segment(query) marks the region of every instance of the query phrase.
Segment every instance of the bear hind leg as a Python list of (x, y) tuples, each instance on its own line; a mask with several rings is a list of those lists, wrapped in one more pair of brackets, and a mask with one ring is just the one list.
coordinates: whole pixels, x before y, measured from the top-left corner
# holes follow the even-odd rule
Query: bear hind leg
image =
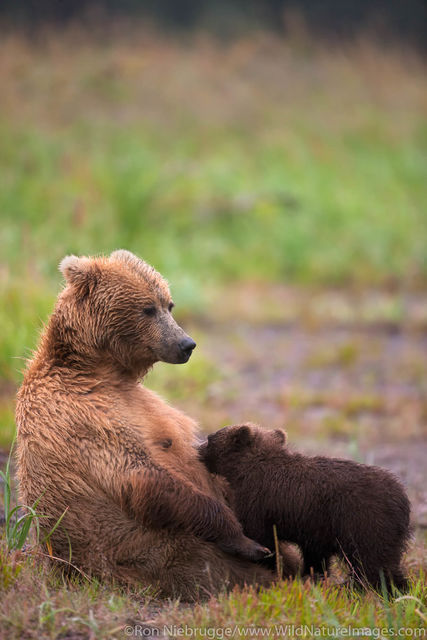
[(400, 566), (386, 569), (380, 569), (373, 572), (371, 571), (367, 572), (366, 579), (370, 586), (380, 593), (386, 588), (387, 593), (392, 594), (394, 590), (394, 588), (401, 592), (405, 592), (409, 589), (409, 584), (408, 580)]
[(380, 593), (385, 589), (389, 593), (393, 593), (393, 586), (403, 593), (408, 590), (408, 580), (402, 568), (399, 563), (393, 564), (386, 566), (380, 566), (375, 563), (366, 561), (363, 563), (359, 560), (355, 558), (350, 558), (350, 574), (356, 585), (365, 589), (370, 587)]
[(305, 575), (313, 575), (317, 577), (322, 576), (329, 574), (330, 566), (331, 555), (326, 553), (313, 553), (315, 552), (304, 550), (303, 555), (304, 560), (303, 573)]

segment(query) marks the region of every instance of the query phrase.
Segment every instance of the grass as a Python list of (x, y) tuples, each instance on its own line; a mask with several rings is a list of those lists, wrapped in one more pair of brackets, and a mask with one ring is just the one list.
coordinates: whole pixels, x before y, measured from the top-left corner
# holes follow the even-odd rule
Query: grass
[(11, 390), (11, 394), (1, 401), (0, 408), (0, 448), (8, 448), (12, 442), (15, 433), (14, 406), (13, 393)]
[[(426, 594), (422, 579), (414, 582), (410, 599), (394, 601), (384, 600), (373, 594), (361, 595), (329, 584), (317, 585), (299, 580), (282, 583), (257, 595), (253, 590), (248, 590), (244, 593), (236, 592), (230, 596), (221, 598), (208, 606), (199, 606), (190, 612), (180, 614), (180, 625), (203, 628), (219, 629), (239, 627), (243, 629), (252, 628), (258, 629), (258, 635), (263, 636), (261, 629), (272, 629), (272, 636), (285, 634), (295, 638), (297, 633), (291, 631), (292, 626), (304, 626), (331, 629), (339, 636), (339, 630), (347, 626), (367, 629), (404, 627), (408, 629), (423, 627), (423, 600)], [(420, 615), (416, 610), (421, 608)], [(215, 637), (221, 637), (218, 632)]]
[[(67, 253), (94, 254), (125, 246), (154, 264), (171, 282), (179, 319), (189, 326), (197, 314), (206, 324), (188, 327), (200, 346), (186, 367), (156, 366), (146, 382), (178, 404), (189, 403), (211, 428), (233, 415), (238, 378), (250, 375), (245, 385), (269, 384), (250, 339), (235, 332), (222, 362), (206, 355), (207, 320), (227, 324), (243, 318), (256, 325), (300, 323), (307, 327), (358, 322), (422, 333), (427, 325), (427, 311), (421, 300), (427, 284), (427, 218), (426, 214), (427, 88), (425, 62), (405, 52), (378, 48), (364, 40), (345, 49), (330, 51), (307, 38), (280, 40), (260, 32), (225, 45), (200, 34), (186, 44), (150, 34), (138, 25), (123, 31), (90, 34), (75, 29), (28, 39), (18, 32), (1, 38), (0, 171), (0, 449), (8, 447), (14, 435), (13, 396), (24, 365), (53, 306), (59, 286), (58, 261)], [(250, 589), (232, 592), (191, 608), (179, 602), (159, 602), (154, 595), (80, 577), (66, 578), (30, 545), (24, 550), (9, 550), (4, 528), (0, 525), (0, 636), (13, 640), (124, 638), (127, 624), (134, 635), (173, 624), (177, 636), (187, 624), (193, 637), (227, 637), (226, 629), (234, 629), (234, 636), (263, 635), (277, 625), (309, 625), (338, 634), (339, 627), (364, 627), (378, 638), (377, 628), (416, 630), (426, 624), (425, 536), (420, 533), (409, 557), (412, 585), (409, 596), (390, 601), (372, 593), (360, 594), (332, 584), (314, 584), (297, 579), (258, 593)], [(383, 416), (388, 435), (394, 430), (419, 437), (425, 418), (422, 402), (402, 395), (392, 409), (376, 389), (359, 383), (380, 360), (388, 372), (385, 352), (363, 366), (371, 343), (360, 335), (354, 343), (351, 337), (338, 345), (313, 343), (306, 356), (290, 351), (308, 377), (282, 388), (279, 375), (273, 397), (254, 396), (267, 405), (266, 417), (281, 421), (286, 404), (290, 434), (313, 431), (317, 437), (355, 436), (360, 415)], [(425, 365), (416, 342), (400, 363), (399, 377), (418, 393), (425, 387)], [(308, 374), (314, 370), (325, 381), (337, 368), (352, 392), (310, 389)], [(304, 410), (328, 408), (319, 427), (308, 427)], [(287, 343), (271, 342), (266, 335), (262, 340), (288, 353)]]
[(58, 288), (57, 262), (67, 253), (90, 254), (125, 247), (146, 258), (171, 280), (179, 310), (193, 312), (208, 306), (213, 288), (229, 286), (229, 282), (294, 283), (312, 286), (392, 286), (405, 289), (425, 286), (427, 275), (426, 163), (427, 137), (425, 64), (403, 52), (379, 49), (365, 41), (341, 51), (329, 51), (305, 39), (298, 46), (260, 33), (225, 46), (202, 36), (187, 44), (161, 39), (134, 28), (110, 39), (71, 30), (60, 35), (48, 31), (37, 45), (16, 33), (0, 42), (2, 98), (0, 110), (0, 238), (2, 249), (0, 264), (0, 378), (16, 382), (20, 380), (21, 358), (36, 343), (36, 327), (45, 320)]
[(221, 379), (222, 375), (218, 367), (211, 360), (204, 356), (202, 352), (195, 352), (187, 366), (183, 367), (176, 367), (172, 376), (170, 369), (167, 364), (158, 363), (155, 367), (148, 375), (146, 379), (146, 383), (148, 387), (161, 394), (165, 394), (171, 401), (184, 398), (196, 398), (198, 403), (203, 403), (208, 397), (210, 390), (210, 385)]
[(40, 545), (46, 544), (51, 553), (51, 547), (50, 540), (55, 531), (60, 525), (66, 511), (66, 509), (44, 538), (40, 538), (40, 521), (44, 516), (37, 512), (37, 507), (39, 500), (38, 498), (33, 505), (14, 504), (12, 492), (13, 479), (11, 468), (15, 440), (14, 438), (6, 465), (5, 471), (0, 470), (0, 480), (3, 485), (4, 529), (4, 536), (8, 551), (11, 552), (23, 549), (30, 539), (32, 529), (35, 534), (35, 544)]
[[(0, 539), (0, 628), (9, 640), (33, 639), (38, 640), (74, 637), (80, 640), (122, 638), (126, 635), (138, 636), (138, 629), (145, 628), (144, 635), (158, 635), (157, 630), (170, 632), (173, 638), (189, 634), (198, 638), (207, 637), (223, 639), (234, 630), (233, 637), (268, 635), (274, 637), (287, 633), (291, 638), (308, 633), (292, 632), (292, 627), (320, 629), (316, 635), (339, 635), (342, 628), (364, 629), (360, 637), (379, 636), (379, 629), (406, 630), (405, 634), (412, 637), (425, 637), (426, 608), (426, 580), (422, 568), (412, 573), (411, 591), (405, 597), (385, 598), (372, 592), (360, 593), (330, 583), (316, 584), (299, 579), (281, 582), (271, 588), (257, 592), (250, 588), (231, 592), (192, 607), (176, 601), (160, 602), (148, 592), (125, 589), (116, 585), (78, 577), (66, 578), (54, 567), (48, 567), (43, 559), (31, 552), (5, 553), (4, 541)], [(425, 545), (419, 541), (419, 554), (425, 553)]]

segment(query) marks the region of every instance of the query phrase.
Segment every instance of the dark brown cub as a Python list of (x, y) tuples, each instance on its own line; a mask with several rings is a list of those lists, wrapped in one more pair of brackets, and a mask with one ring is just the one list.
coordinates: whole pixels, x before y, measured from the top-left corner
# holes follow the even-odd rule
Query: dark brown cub
[(207, 442), (200, 446), (200, 455), (209, 470), (226, 478), (234, 495), (234, 508), (247, 536), (270, 548), (274, 548), (273, 525), (276, 524), (279, 539), (298, 544), (301, 548), (304, 560), (304, 572), (322, 573), (328, 569), (331, 557), (336, 554), (347, 562), (356, 581), (365, 586), (369, 584), (377, 589), (381, 587), (382, 575), (389, 590), (392, 582), (400, 591), (407, 588), (407, 580), (401, 567), (401, 559), (410, 537), (410, 504), (402, 485), (392, 474), (382, 468), (360, 464), (351, 461), (317, 456), (309, 457), (290, 452), (285, 446), (287, 436), (281, 431), (268, 431), (252, 425), (226, 427), (209, 436)]

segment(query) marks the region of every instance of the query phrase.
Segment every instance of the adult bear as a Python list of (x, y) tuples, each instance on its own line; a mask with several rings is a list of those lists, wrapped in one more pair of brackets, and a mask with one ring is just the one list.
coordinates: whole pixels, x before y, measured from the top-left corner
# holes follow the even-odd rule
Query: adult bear
[(153, 268), (129, 252), (120, 249), (107, 258), (65, 257), (60, 266), (66, 282), (18, 393), (16, 415), (18, 431), (18, 475), (21, 501), (30, 506), (38, 499), (37, 511), (46, 516), (40, 520), (41, 529), (47, 533), (65, 510), (65, 517), (50, 539), (54, 555), (67, 560), (71, 551), (73, 564), (90, 573), (157, 587), (163, 596), (193, 600), (216, 592), (222, 588), (249, 583), (269, 584), (274, 575), (254, 563), (266, 554), (265, 548), (245, 537), (240, 524), (226, 502), (218, 480), (214, 480), (199, 459), (194, 446), (196, 423), (138, 382), (156, 362), (183, 363), (188, 360), (196, 343), (176, 324), (171, 314), (173, 305), (167, 283)]

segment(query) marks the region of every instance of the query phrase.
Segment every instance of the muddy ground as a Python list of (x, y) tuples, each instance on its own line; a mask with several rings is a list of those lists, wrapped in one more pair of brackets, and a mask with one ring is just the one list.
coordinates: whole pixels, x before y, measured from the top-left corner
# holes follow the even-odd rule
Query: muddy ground
[[(427, 322), (425, 299), (418, 297), (402, 307), (396, 316), (396, 302), (383, 296), (356, 300), (330, 297), (322, 293), (321, 299), (284, 298), (267, 292), (276, 302), (276, 308), (265, 298), (241, 290), (228, 293), (239, 310), (239, 320), (225, 296), (214, 310), (196, 321), (188, 318), (184, 325), (199, 344), (191, 362), (185, 367), (157, 366), (145, 381), (199, 421), (202, 431), (206, 433), (227, 424), (254, 421), (268, 427), (282, 427), (287, 430), (291, 446), (304, 452), (341, 456), (383, 466), (395, 472), (406, 484), (413, 506), (413, 519), (422, 528), (427, 528)], [(284, 308), (294, 310), (293, 314), (283, 315)], [(5, 452), (0, 453), (0, 465), (5, 462)]]
[(427, 335), (423, 329), (392, 324), (370, 323), (302, 326), (297, 322), (264, 324), (228, 321), (219, 323), (200, 323), (191, 327), (191, 332), (212, 371), (213, 380), (192, 392), (190, 382), (186, 393), (174, 398), (175, 377), (171, 371), (164, 390), (172, 401), (198, 419), (205, 433), (227, 424), (253, 421), (268, 427), (281, 427), (287, 430), (291, 447), (307, 453), (340, 456), (386, 467), (396, 473), (406, 485), (413, 505), (413, 519), (422, 528), (427, 527)]

